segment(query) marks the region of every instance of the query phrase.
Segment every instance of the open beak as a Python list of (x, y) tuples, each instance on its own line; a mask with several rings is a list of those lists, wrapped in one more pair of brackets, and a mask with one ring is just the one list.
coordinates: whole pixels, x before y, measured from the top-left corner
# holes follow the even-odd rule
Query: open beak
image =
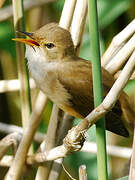
[(31, 39), (17, 38), (13, 38), (12, 40), (23, 43), (27, 44), (31, 46), (40, 46), (38, 42), (36, 42), (33, 38), (33, 33), (26, 32), (20, 31), (18, 31), (18, 32), (23, 34), (31, 38)]

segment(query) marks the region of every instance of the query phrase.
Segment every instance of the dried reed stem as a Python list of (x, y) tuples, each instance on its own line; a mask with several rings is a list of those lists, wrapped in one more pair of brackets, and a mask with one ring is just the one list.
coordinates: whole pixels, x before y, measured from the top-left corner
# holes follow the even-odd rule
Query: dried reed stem
[[(45, 142), (44, 140), (40, 147), (41, 148), (41, 152), (49, 151), (49, 150), (53, 148), (57, 145), (56, 143), (58, 136), (59, 127), (60, 123), (62, 120), (63, 116), (61, 116), (62, 114), (61, 115), (61, 111), (54, 103), (51, 116), (48, 128), (46, 137)], [(45, 179), (43, 180), (48, 179), (51, 168), (52, 162), (51, 162), (47, 164), (48, 165), (44, 167), (42, 166), (39, 167), (36, 177), (36, 180)], [(54, 176), (53, 178), (55, 178)]]
[[(28, 71), (25, 60), (24, 59), (24, 45), (19, 43), (16, 43), (16, 51), (18, 67), (18, 74), (20, 82), (20, 90), (21, 104), (22, 122), (24, 128), (25, 128), (27, 124), (30, 117), (31, 106), (30, 97), (29, 80), (28, 75)], [(14, 19), (14, 23), (15, 33), (17, 30), (21, 30), (24, 31), (24, 23), (23, 6), (23, 1), (21, 0), (15, 1), (17, 0), (13, 0), (13, 9)], [(17, 37), (20, 37), (20, 35), (16, 34)]]
[(119, 70), (130, 56), (134, 50), (135, 48), (135, 33), (130, 39), (117, 53), (108, 63), (105, 67), (105, 68), (109, 73), (114, 74)]
[[(41, 6), (48, 3), (55, 1), (57, 0), (40, 0), (36, 1), (30, 0), (24, 0), (24, 11), (26, 11), (36, 7)], [(12, 17), (13, 15), (12, 6), (10, 5), (6, 7), (0, 9), (0, 22), (4, 21)]]
[(118, 34), (114, 37), (110, 45), (102, 57), (102, 66), (106, 66), (110, 60), (114, 57), (123, 46), (130, 37), (134, 34), (135, 30), (135, 19), (129, 24), (127, 25), (129, 26), (127, 26)]
[[(13, 79), (15, 80), (1, 80), (0, 83), (0, 93), (8, 92), (13, 91), (11, 92), (16, 91), (20, 90), (21, 86), (20, 81), (17, 79)], [(31, 89), (36, 88), (36, 85), (33, 79), (30, 79), (30, 88), (33, 88)]]
[[(25, 161), (28, 151), (28, 150), (30, 146), (35, 133), (39, 125), (42, 115), (42, 114), (47, 103), (47, 99), (45, 95), (41, 92), (40, 92), (37, 99), (31, 115), (30, 121), (29, 121), (28, 125), (25, 130), (24, 133), (23, 137), (19, 146), (17, 152), (15, 156), (15, 158), (5, 180), (15, 180), (20, 178)], [(16, 165), (17, 163), (17, 167)]]
[(79, 180), (87, 180), (86, 166), (87, 165), (81, 165), (79, 168)]
[[(23, 136), (24, 130), (24, 129), (18, 126), (12, 125), (7, 124), (0, 122), (0, 132), (5, 134), (9, 134), (15, 132), (19, 133), (22, 137)], [(44, 140), (46, 135), (43, 134), (39, 132), (37, 132), (34, 137), (34, 141), (38, 142), (39, 143), (40, 143)]]
[(0, 161), (1, 159), (4, 155), (9, 149), (12, 145), (14, 152), (17, 150), (18, 143), (20, 142), (22, 136), (20, 136), (22, 135), (16, 132), (13, 133), (7, 136), (0, 141)]
[(82, 39), (85, 26), (87, 13), (88, 9), (88, 5), (87, 0), (84, 0), (82, 3), (82, 0), (77, 0), (76, 6), (75, 9), (73, 18), (72, 22), (71, 29), (70, 29), (72, 37), (76, 51), (76, 54), (79, 55), (81, 46)]
[[(130, 159), (132, 152), (132, 148), (124, 147), (109, 145), (107, 145), (107, 154), (111, 156), (118, 157), (116, 158), (121, 158)], [(81, 150), (81, 152), (90, 153), (96, 154), (97, 152), (97, 147), (96, 143), (90, 142), (85, 142)], [(13, 161), (13, 156), (9, 156), (5, 155), (1, 160), (0, 162), (0, 166), (5, 166), (10, 167)], [(54, 161), (56, 166), (59, 164), (61, 165), (62, 160), (63, 158), (59, 159), (58, 159)], [(34, 163), (32, 164), (29, 160), (29, 155), (27, 158), (27, 165), (33, 165), (31, 166), (35, 165)], [(49, 173), (53, 175), (57, 172), (55, 171), (52, 171)], [(37, 163), (36, 165), (38, 165)]]
[[(127, 147), (123, 147), (111, 145), (107, 145), (107, 154), (111, 156), (123, 158), (128, 159), (131, 157), (132, 149)], [(81, 150), (83, 152), (87, 152), (96, 154), (97, 152), (97, 147), (96, 143), (92, 142), (84, 142), (84, 144)]]
[(70, 0), (65, 0), (64, 6), (63, 9), (60, 20), (59, 25), (60, 23), (60, 26), (66, 29), (69, 29), (71, 24), (74, 11), (76, 3), (76, 0), (68, 1)]

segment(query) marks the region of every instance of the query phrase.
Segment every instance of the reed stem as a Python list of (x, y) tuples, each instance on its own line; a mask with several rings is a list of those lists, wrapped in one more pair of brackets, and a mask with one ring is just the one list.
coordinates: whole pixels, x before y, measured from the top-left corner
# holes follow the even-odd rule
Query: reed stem
[[(25, 128), (30, 118), (31, 108), (30, 91), (29, 81), (28, 70), (26, 65), (26, 61), (24, 59), (24, 45), (20, 43), (16, 43), (16, 52), (18, 68), (18, 75), (20, 82), (20, 90), (21, 104), (22, 122), (23, 127)], [(23, 0), (17, 0), (19, 1), (13, 0), (12, 0), (13, 4), (13, 8), (14, 22), (14, 26), (15, 32), (19, 30), (25, 31), (24, 18)], [(20, 36), (17, 32), (16, 35), (17, 37), (21, 37)]]
[[(97, 1), (95, 0), (88, 0), (88, 9), (89, 23), (90, 39), (92, 58), (92, 69), (93, 81), (94, 99), (94, 106), (96, 107), (102, 102), (103, 96), (102, 87), (101, 68), (100, 55), (99, 36), (98, 26), (97, 9)], [(106, 146), (105, 127), (105, 122), (104, 118), (101, 118), (96, 124), (96, 131), (97, 149), (98, 147), (97, 153), (98, 171), (98, 179), (101, 180), (106, 180), (108, 179), (107, 166), (107, 161)]]

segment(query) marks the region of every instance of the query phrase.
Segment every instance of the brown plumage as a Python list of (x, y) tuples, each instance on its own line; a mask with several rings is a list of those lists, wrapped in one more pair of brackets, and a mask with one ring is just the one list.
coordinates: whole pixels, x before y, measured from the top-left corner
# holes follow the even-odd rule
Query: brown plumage
[[(91, 63), (88, 61), (80, 58), (76, 56), (72, 40), (70, 33), (66, 30), (59, 27), (56, 23), (52, 23), (44, 26), (40, 29), (33, 33), (22, 32), (26, 35), (30, 36), (33, 40), (23, 39), (14, 39), (27, 44), (30, 46), (26, 46), (26, 56), (28, 60), (28, 65), (32, 76), (41, 90), (55, 103), (62, 109), (72, 115), (76, 117), (83, 118), (87, 116), (91, 112), (94, 107), (93, 96)], [(123, 136), (128, 137), (129, 134), (125, 126), (130, 127), (130, 124), (133, 120), (133, 116), (132, 118), (133, 111), (132, 111), (128, 101), (128, 97), (123, 91), (117, 102), (113, 108), (106, 116), (106, 129), (115, 133)], [(103, 85), (104, 95), (105, 96), (114, 83), (114, 78), (106, 70), (102, 68)]]
[[(65, 64), (65, 68), (61, 69), (58, 70), (58, 78), (60, 82), (72, 97), (69, 100), (69, 104), (71, 108), (75, 110), (81, 116), (78, 116), (79, 118), (86, 117), (93, 109), (94, 108), (93, 95), (91, 67), (91, 63), (88, 61), (80, 58), (76, 58), (76, 63), (71, 65), (72, 62), (66, 62)], [(128, 103), (128, 97), (123, 91), (119, 99), (112, 110), (106, 115), (106, 129), (110, 131), (123, 136), (128, 137), (128, 132), (123, 122), (121, 102), (125, 101), (128, 108), (130, 107)], [(103, 85), (103, 89), (104, 95), (104, 97), (112, 86), (114, 82), (113, 76), (110, 75), (106, 70), (102, 68)], [(71, 113), (69, 109), (69, 113), (73, 115), (73, 116), (77, 116), (74, 112)], [(68, 107), (65, 107), (64, 111), (68, 111)]]

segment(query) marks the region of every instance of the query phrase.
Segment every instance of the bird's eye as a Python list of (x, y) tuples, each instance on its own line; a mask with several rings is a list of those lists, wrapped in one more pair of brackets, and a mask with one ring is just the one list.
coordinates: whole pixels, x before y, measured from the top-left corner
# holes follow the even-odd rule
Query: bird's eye
[(52, 43), (48, 43), (44, 45), (49, 49), (52, 49), (54, 46), (54, 44)]

